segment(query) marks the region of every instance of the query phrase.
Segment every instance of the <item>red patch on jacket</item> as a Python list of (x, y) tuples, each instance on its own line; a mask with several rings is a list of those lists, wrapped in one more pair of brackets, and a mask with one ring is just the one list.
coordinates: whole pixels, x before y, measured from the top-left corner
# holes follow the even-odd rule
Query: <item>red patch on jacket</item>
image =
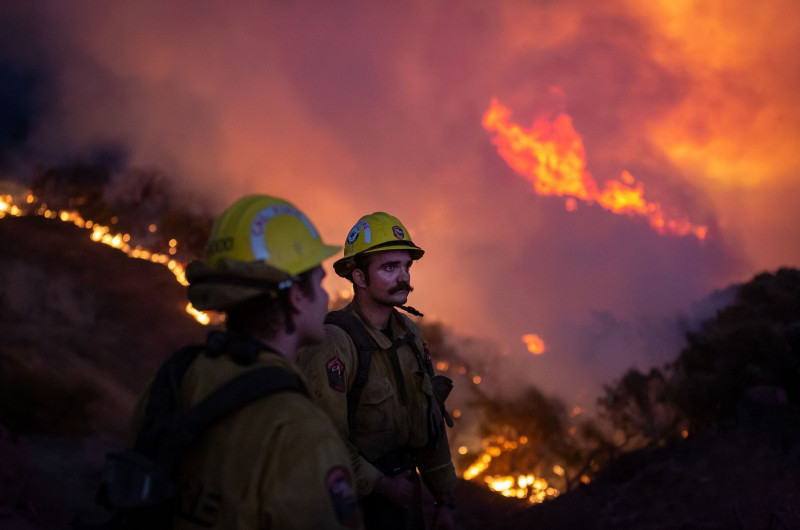
[(361, 522), (361, 516), (356, 498), (351, 482), (350, 475), (344, 467), (338, 466), (331, 469), (327, 475), (325, 481), (338, 521), (345, 526), (349, 528), (358, 528)]
[(333, 389), (340, 392), (346, 392), (346, 387), (344, 378), (345, 366), (337, 357), (327, 362), (326, 369), (328, 378), (329, 386)]

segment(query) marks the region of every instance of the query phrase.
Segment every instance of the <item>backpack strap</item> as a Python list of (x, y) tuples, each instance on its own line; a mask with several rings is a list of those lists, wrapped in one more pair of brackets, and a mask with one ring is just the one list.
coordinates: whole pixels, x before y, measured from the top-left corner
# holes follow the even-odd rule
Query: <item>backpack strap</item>
[(308, 395), (307, 390), (298, 376), (276, 366), (267, 366), (254, 369), (236, 377), (213, 391), (196, 405), (179, 416), (167, 435), (157, 457), (157, 461), (164, 463), (166, 469), (171, 470), (185, 449), (191, 445), (212, 425), (238, 411), (253, 402), (268, 395), (280, 392), (297, 392)]
[(176, 421), (180, 411), (179, 403), (180, 399), (180, 390), (184, 375), (189, 366), (205, 349), (205, 345), (196, 344), (183, 347), (171, 355), (159, 369), (151, 384), (147, 403), (144, 410), (143, 420), (133, 447), (134, 450), (151, 458), (155, 457), (169, 427)]
[(308, 395), (307, 390), (298, 376), (273, 365), (254, 369), (234, 378), (216, 389), (188, 411), (180, 412), (180, 390), (185, 373), (192, 361), (207, 348), (203, 345), (191, 345), (179, 350), (165, 362), (153, 381), (143, 423), (133, 448), (157, 462), (171, 475), (182, 452), (195, 441), (210, 426), (260, 398), (278, 392), (294, 391)]
[(451, 379), (442, 375), (435, 375), (434, 369), (430, 355), (425, 347), (426, 354), (423, 356), (416, 344), (415, 338), (413, 333), (409, 332), (405, 338), (415, 356), (419, 366), (422, 371), (427, 372), (431, 380), (434, 395), (444, 420), (451, 429), (454, 425), (452, 418), (445, 408), (445, 402), (453, 387), (453, 383)]
[(355, 315), (345, 310), (330, 311), (326, 317), (325, 322), (339, 327), (349, 335), (355, 346), (357, 351), (358, 365), (355, 380), (347, 394), (348, 418), (348, 433), (351, 440), (354, 436), (356, 411), (363, 390), (367, 382), (372, 353), (377, 349), (378, 345)]
[(417, 346), (414, 334), (409, 331), (404, 338), (404, 342), (407, 343), (414, 354), (420, 370), (427, 373), (430, 377), (434, 377), (434, 371), (430, 356), (424, 357)]

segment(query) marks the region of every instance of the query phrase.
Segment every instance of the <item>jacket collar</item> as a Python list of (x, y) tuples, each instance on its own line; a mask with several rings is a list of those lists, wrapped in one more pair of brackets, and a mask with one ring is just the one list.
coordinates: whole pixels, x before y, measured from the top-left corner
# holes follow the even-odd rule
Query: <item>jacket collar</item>
[(375, 328), (363, 315), (355, 302), (352, 302), (343, 309), (356, 315), (372, 338), (382, 350), (391, 348), (393, 340), (401, 339), (409, 332), (404, 324), (403, 319), (396, 309), (393, 309), (390, 315), (388, 325), (392, 338), (387, 337), (382, 331)]

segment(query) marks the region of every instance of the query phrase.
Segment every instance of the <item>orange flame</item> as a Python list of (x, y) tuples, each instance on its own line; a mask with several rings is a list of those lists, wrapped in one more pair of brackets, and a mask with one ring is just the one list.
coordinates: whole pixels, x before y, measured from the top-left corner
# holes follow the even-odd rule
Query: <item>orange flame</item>
[[(526, 499), (531, 503), (540, 503), (550, 498), (558, 496), (560, 492), (549, 484), (543, 477), (537, 477), (531, 473), (515, 473), (510, 475), (490, 476), (483, 476), (483, 480), (490, 489), (507, 497)], [(483, 440), (484, 450), (463, 473), (462, 477), (466, 480), (473, 480), (482, 475), (488, 470), (493, 458), (498, 457), (504, 452), (517, 450), (520, 446), (528, 444), (528, 437), (520, 436), (518, 440), (510, 440), (501, 436), (494, 436)], [(465, 455), (470, 452), (465, 445), (459, 448), (459, 454)]]
[(625, 170), (619, 180), (608, 180), (601, 192), (592, 176), (585, 168), (585, 150), (582, 138), (573, 128), (572, 119), (562, 112), (552, 121), (537, 119), (529, 131), (510, 121), (511, 112), (494, 98), (483, 118), (483, 126), (487, 131), (495, 133), (492, 143), (497, 146), (499, 154), (514, 170), (531, 181), (537, 194), (566, 197), (566, 209), (573, 212), (577, 206), (576, 199), (590, 204), (595, 203), (614, 213), (646, 217), (651, 227), (661, 234), (692, 235), (701, 240), (705, 239), (708, 230), (706, 226), (694, 225), (686, 219), (667, 219), (659, 203), (644, 200), (644, 186)]
[(542, 338), (535, 334), (526, 334), (522, 336), (522, 341), (526, 344), (528, 349), (531, 353), (535, 355), (539, 355), (545, 352), (546, 350), (545, 344)]

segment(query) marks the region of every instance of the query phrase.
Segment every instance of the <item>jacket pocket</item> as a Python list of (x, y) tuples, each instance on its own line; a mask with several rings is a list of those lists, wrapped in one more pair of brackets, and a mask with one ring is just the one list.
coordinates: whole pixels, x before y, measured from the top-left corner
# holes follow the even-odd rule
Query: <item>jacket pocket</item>
[(392, 396), (396, 393), (388, 377), (384, 376), (370, 381), (363, 390), (358, 409), (358, 414), (357, 429), (369, 432), (385, 431), (391, 429), (392, 425), (392, 409), (393, 403)]

